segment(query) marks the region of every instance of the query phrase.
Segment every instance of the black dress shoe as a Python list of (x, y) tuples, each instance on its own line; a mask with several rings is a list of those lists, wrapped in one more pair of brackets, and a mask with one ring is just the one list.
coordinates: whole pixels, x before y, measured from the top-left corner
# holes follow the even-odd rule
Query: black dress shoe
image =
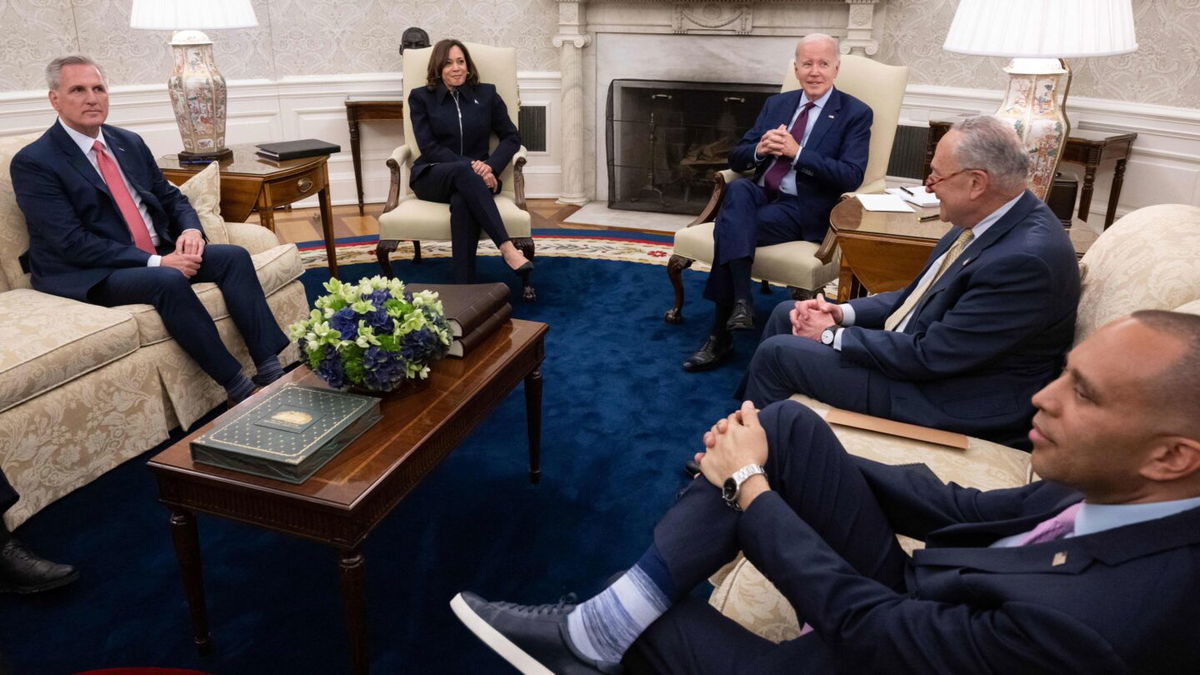
[(30, 551), (14, 538), (9, 538), (0, 549), (0, 593), (18, 593), (23, 594), (39, 592), (67, 585), (78, 578), (78, 573), (73, 566), (55, 563), (41, 558)]
[(700, 349), (687, 359), (682, 365), (684, 371), (695, 372), (710, 370), (719, 366), (731, 356), (733, 350), (732, 337), (728, 335), (722, 336), (710, 335)]
[(727, 330), (732, 331), (748, 331), (754, 329), (754, 312), (753, 307), (748, 300), (736, 300), (730, 316), (726, 323)]
[(452, 598), (450, 605), (456, 615), (469, 630), (495, 652), (522, 673), (552, 673), (559, 675), (621, 673), (620, 664), (596, 662), (581, 655), (570, 641), (567, 629), (567, 615), (574, 609), (574, 605), (560, 603), (552, 605), (525, 606), (501, 602), (489, 602), (471, 592), (463, 592)]

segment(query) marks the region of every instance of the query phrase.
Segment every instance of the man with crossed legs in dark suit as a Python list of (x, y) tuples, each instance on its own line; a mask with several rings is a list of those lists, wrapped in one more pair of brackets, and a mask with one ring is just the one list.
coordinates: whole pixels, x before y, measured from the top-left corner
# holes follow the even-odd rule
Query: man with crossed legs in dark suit
[[(146, 144), (134, 133), (104, 124), (108, 113), (108, 89), (98, 64), (84, 56), (68, 56), (51, 61), (46, 70), (50, 101), (60, 118), (43, 136), (16, 154), (11, 163), (12, 184), (29, 229), (30, 247), (25, 257), (35, 290), (107, 306), (141, 303), (153, 304), (171, 337), (225, 390), (233, 404), (284, 374), (277, 355), (289, 343), (268, 307), (247, 250), (234, 245), (207, 245), (198, 216), (185, 197), (164, 178)], [(221, 290), (230, 315), (246, 344), (258, 371), (253, 380), (242, 373), (241, 365), (222, 343), (213, 320), (189, 285), (198, 282), (215, 282)]]
[[(819, 416), (795, 401), (779, 401), (758, 412), (750, 402), (705, 433), (702, 471), (656, 526), (651, 546), (632, 568), (599, 594), (580, 605), (519, 606), (460, 593), (450, 606), (475, 635), (524, 673), (654, 672), (659, 673), (1193, 673), (1200, 669), (1200, 603), (1200, 414), (1200, 315), (1144, 310), (1106, 325), (1073, 350), (1063, 373), (1034, 396), (1032, 469), (1044, 479), (1021, 487), (984, 492), (940, 482), (925, 465), (891, 466), (848, 455)], [(776, 644), (745, 629), (690, 592), (740, 551), (780, 590), (806, 626), (797, 638)], [(898, 545), (897, 532), (927, 542), (910, 560)]]
[(833, 87), (840, 63), (838, 41), (827, 35), (816, 33), (804, 36), (796, 47), (794, 69), (802, 89), (773, 96), (767, 100), (755, 123), (730, 153), (729, 164), (734, 171), (754, 171), (753, 179), (739, 178), (728, 185), (714, 228), (714, 261), (705, 286), (705, 297), (716, 304), (711, 332), (701, 348), (683, 363), (684, 370), (692, 372), (716, 368), (732, 354), (732, 331), (754, 328), (750, 272), (756, 247), (798, 240), (821, 242), (828, 228), (830, 212), (842, 193), (856, 189), (861, 183), (867, 163), (873, 114), (867, 104)]

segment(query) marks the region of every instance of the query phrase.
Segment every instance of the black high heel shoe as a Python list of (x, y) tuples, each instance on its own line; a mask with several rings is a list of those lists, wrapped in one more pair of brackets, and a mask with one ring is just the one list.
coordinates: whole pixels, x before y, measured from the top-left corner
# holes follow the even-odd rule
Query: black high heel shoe
[(527, 260), (524, 264), (517, 268), (513, 269), (513, 271), (519, 278), (525, 279), (533, 271), (534, 267), (533, 263)]

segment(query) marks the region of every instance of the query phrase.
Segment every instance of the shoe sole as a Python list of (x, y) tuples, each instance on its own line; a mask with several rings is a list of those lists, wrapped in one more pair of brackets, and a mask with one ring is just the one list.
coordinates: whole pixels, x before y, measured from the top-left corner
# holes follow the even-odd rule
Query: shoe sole
[(495, 629), (474, 611), (459, 593), (450, 602), (450, 607), (459, 620), (482, 642), (524, 675), (554, 675), (554, 673)]
[(79, 578), (79, 571), (77, 570), (70, 574), (61, 578), (35, 586), (14, 586), (6, 585), (0, 586), (0, 594), (18, 594), (22, 595), (38, 593), (62, 587), (74, 582)]

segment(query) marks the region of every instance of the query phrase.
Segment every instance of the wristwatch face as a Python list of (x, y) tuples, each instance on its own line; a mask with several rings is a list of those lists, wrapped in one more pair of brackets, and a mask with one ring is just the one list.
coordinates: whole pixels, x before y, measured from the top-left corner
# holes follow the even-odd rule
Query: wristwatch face
[(723, 483), (722, 494), (723, 498), (728, 502), (732, 503), (737, 499), (738, 485), (734, 478), (730, 477)]
[(828, 345), (832, 345), (834, 341), (835, 334), (832, 329), (826, 329), (822, 332), (821, 339), (821, 343)]

